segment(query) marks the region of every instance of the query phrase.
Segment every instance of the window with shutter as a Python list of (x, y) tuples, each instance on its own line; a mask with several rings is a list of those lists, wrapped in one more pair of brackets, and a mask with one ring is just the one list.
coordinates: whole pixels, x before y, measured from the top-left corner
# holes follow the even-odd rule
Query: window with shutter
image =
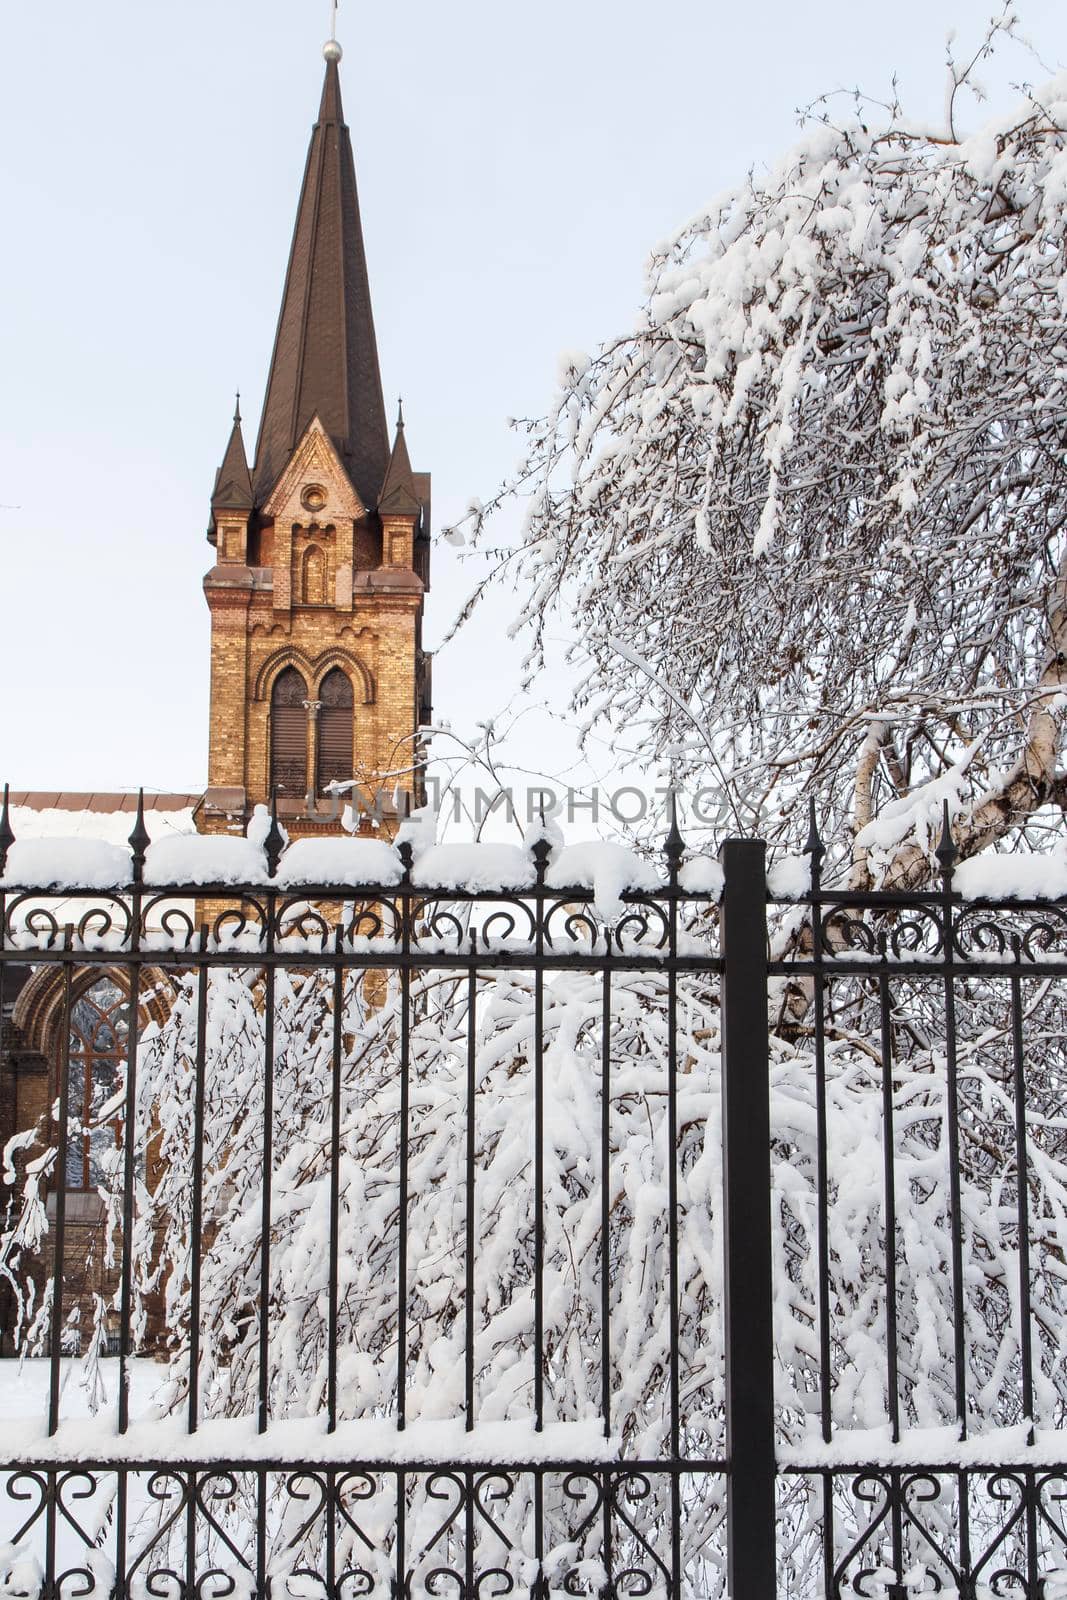
[(317, 791), (322, 792), (330, 782), (352, 780), (353, 773), (354, 698), (350, 679), (341, 669), (335, 668), (328, 673), (321, 683), (318, 695), (321, 705), (318, 721), (318, 758)]
[(305, 795), (307, 790), (307, 712), (305, 704), (309, 694), (304, 679), (295, 668), (288, 667), (279, 674), (273, 685), (271, 700), (270, 784), (281, 795), (292, 797)]

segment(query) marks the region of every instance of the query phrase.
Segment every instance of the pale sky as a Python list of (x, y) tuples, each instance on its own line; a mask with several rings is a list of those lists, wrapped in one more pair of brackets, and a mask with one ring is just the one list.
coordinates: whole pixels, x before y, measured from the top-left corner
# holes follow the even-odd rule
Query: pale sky
[[(320, 94), (327, 0), (183, 0), (183, 4), (7, 0), (0, 25), (0, 169), (5, 223), (0, 268), (0, 614), (5, 690), (0, 706), (0, 777), (19, 789), (202, 788), (207, 776), (208, 615), (200, 584), (212, 556), (204, 538), (209, 498), (239, 384), (250, 449), (254, 441), (306, 149)], [(543, 0), (533, 5), (415, 1), (374, 6), (341, 0), (342, 91), (353, 136), (387, 407), (403, 393), (413, 465), (433, 472), (435, 527), (458, 518), (473, 495), (485, 500), (519, 454), (505, 419), (547, 407), (561, 350), (586, 349), (632, 324), (648, 250), (721, 190), (785, 150), (796, 138), (795, 108), (838, 86), (884, 94), (895, 68), (907, 107), (936, 120), (943, 96), (945, 34), (955, 25), (960, 49), (978, 38), (993, 0), (809, 0), (724, 5), (718, 0)], [(517, 683), (519, 648), (504, 641), (504, 603), (435, 662), (435, 711), (461, 728), (497, 712)], [(1067, 63), (1067, 11), (1062, 0), (1022, 0), (1022, 21), (1050, 71)], [(436, 549), (427, 642), (443, 634), (471, 578), (447, 545)], [(1046, 76), (1032, 60), (1011, 51), (987, 73), (994, 106), (1010, 99), (1007, 82)], [(556, 735), (531, 722), (531, 761), (553, 767)]]

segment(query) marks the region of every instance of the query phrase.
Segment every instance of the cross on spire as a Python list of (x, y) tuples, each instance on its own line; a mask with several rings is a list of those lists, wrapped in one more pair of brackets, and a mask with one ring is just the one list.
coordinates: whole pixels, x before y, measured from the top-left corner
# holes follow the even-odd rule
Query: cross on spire
[(337, 34), (337, 25), (339, 0), (330, 0), (331, 16), (331, 29), (330, 36), (331, 42), (336, 42)]

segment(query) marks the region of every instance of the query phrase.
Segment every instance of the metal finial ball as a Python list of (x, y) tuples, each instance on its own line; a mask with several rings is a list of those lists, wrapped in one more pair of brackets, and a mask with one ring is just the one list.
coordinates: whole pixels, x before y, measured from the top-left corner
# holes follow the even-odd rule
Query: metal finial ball
[(323, 46), (323, 55), (325, 60), (329, 63), (339, 63), (343, 56), (343, 51), (341, 45), (335, 40), (330, 40)]

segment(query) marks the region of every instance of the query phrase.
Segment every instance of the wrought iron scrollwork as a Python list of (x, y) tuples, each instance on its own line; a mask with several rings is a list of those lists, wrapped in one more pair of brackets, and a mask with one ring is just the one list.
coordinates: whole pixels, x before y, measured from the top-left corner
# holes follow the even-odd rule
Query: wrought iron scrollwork
[[(184, 1600), (184, 1579), (173, 1567), (165, 1565), (154, 1567), (150, 1565), (154, 1553), (158, 1550), (163, 1560), (167, 1560), (169, 1549), (169, 1534), (193, 1502), (193, 1474), (174, 1468), (159, 1468), (151, 1471), (146, 1487), (147, 1494), (158, 1506), (153, 1518), (151, 1512), (146, 1519), (155, 1523), (146, 1542), (127, 1565), (127, 1582), (142, 1570), (146, 1592), (157, 1600)], [(167, 1506), (173, 1500), (173, 1507)]]

